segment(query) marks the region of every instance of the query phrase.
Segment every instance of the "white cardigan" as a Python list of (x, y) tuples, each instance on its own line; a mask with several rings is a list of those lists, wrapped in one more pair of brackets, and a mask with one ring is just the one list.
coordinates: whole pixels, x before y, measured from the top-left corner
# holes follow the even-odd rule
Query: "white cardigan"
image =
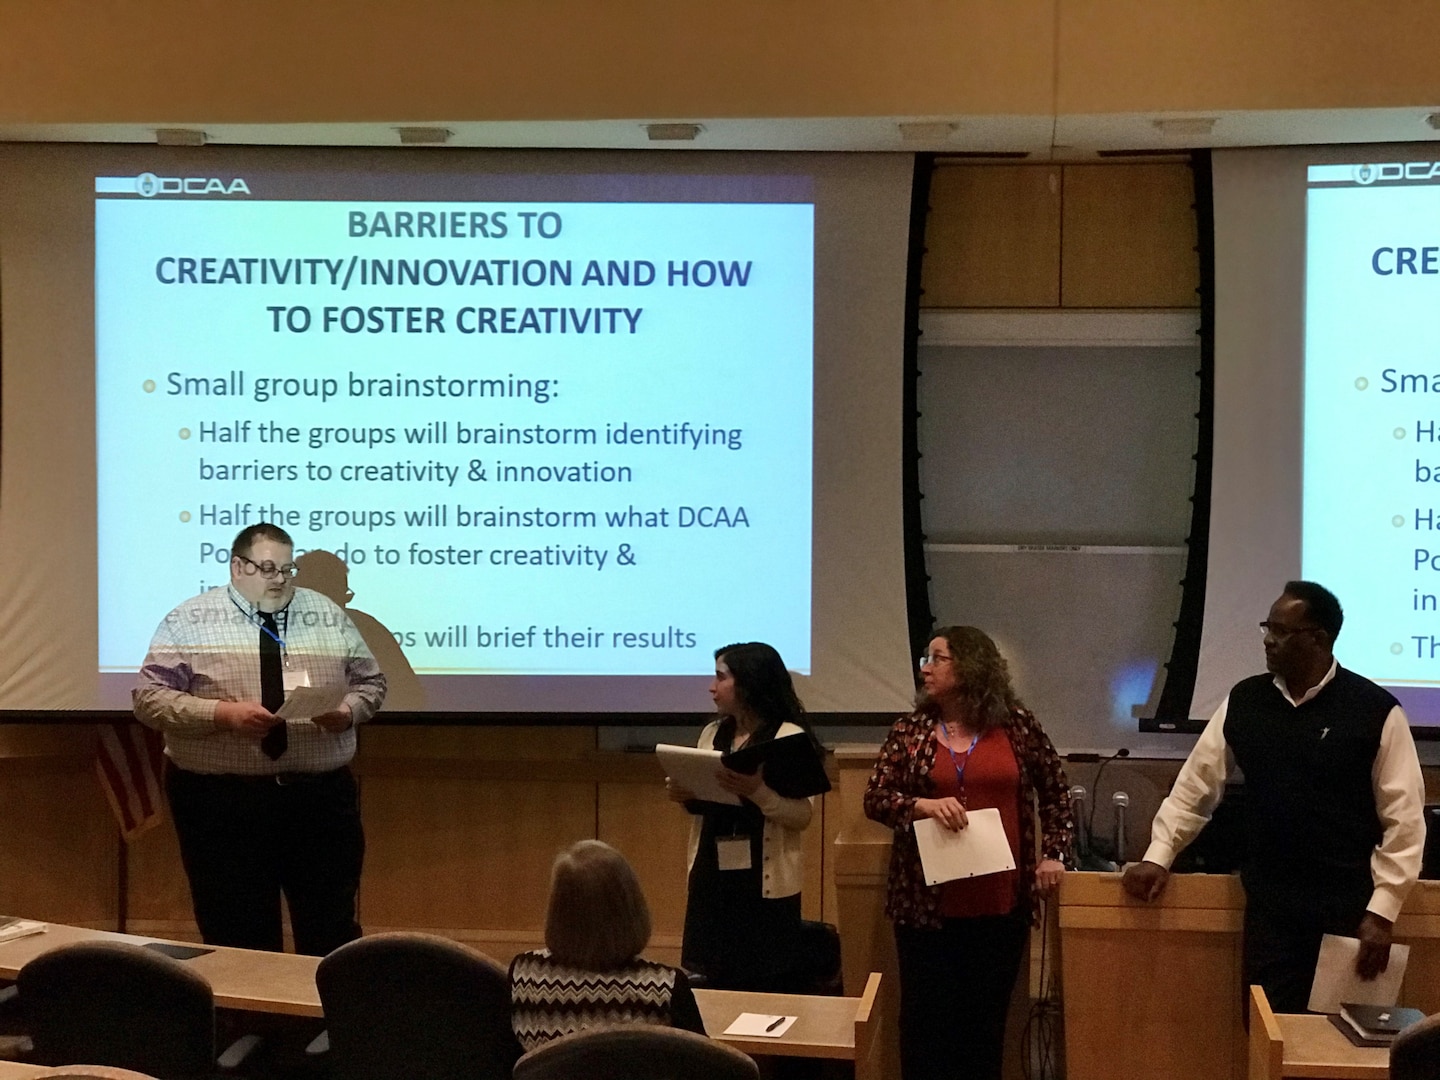
[[(762, 836), (762, 897), (769, 899), (791, 896), (801, 891), (804, 877), (803, 832), (813, 817), (813, 798), (784, 798), (762, 782), (760, 786), (749, 798), (761, 811), (765, 819)], [(703, 821), (699, 815), (693, 817), (689, 843), (687, 867), (692, 869), (698, 852)], [(712, 749), (720, 721), (715, 719), (704, 728), (697, 743), (698, 748)], [(803, 732), (798, 725), (786, 721), (777, 731), (776, 738)]]

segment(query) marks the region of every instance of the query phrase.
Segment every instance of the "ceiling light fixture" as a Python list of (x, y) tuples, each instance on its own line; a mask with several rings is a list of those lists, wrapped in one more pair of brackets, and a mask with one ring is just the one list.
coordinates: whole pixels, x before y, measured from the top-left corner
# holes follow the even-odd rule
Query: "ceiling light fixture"
[(702, 125), (694, 123), (654, 123), (643, 125), (650, 141), (694, 141), (703, 129)]
[(450, 130), (442, 127), (402, 126), (395, 129), (398, 135), (401, 145), (442, 145), (448, 142), (454, 133)]
[(179, 146), (196, 147), (205, 145), (208, 139), (204, 130), (183, 128), (157, 128), (155, 132), (156, 144), (163, 146)]
[(1194, 118), (1163, 118), (1154, 120), (1153, 125), (1163, 136), (1209, 136), (1212, 132), (1219, 118), (1211, 117), (1196, 117)]
[(939, 142), (948, 140), (958, 128), (958, 124), (951, 122), (930, 122), (902, 122), (897, 125), (902, 140), (906, 142)]

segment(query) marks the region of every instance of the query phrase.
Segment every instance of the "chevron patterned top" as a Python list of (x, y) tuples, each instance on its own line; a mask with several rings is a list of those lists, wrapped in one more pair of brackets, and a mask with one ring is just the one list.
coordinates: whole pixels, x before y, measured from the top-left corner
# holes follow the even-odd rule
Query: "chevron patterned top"
[(669, 1027), (672, 1023), (672, 1001), (678, 977), (683, 983), (683, 977), (671, 967), (638, 959), (626, 967), (602, 973), (583, 970), (556, 962), (545, 949), (517, 954), (510, 968), (513, 1031), (526, 1052), (533, 1050), (561, 1036), (585, 1028), (623, 1024), (649, 1024)]

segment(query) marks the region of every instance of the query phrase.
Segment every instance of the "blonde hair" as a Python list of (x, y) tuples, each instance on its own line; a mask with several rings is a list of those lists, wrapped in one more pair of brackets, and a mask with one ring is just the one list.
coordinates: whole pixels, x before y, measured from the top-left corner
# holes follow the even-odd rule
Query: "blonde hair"
[(561, 963), (586, 970), (607, 971), (622, 967), (636, 959), (649, 943), (652, 926), (649, 908), (635, 873), (621, 852), (598, 840), (580, 841), (556, 857), (553, 868), (544, 940), (552, 956)]

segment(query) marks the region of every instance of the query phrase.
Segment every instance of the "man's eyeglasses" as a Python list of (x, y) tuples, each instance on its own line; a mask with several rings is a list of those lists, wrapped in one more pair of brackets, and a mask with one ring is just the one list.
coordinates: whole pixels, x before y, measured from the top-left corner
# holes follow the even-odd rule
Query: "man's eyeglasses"
[(251, 575), (258, 574), (266, 578), (277, 577), (292, 579), (298, 575), (299, 569), (293, 562), (278, 566), (268, 561), (262, 564), (257, 563), (243, 556), (233, 556), (245, 565), (245, 572)]
[(934, 654), (923, 654), (918, 659), (918, 666), (922, 669), (941, 663), (947, 663), (953, 661), (953, 656)]
[(1282, 642), (1299, 633), (1324, 630), (1322, 627), (1314, 626), (1288, 627), (1272, 623), (1268, 620), (1258, 623), (1262, 636), (1272, 637), (1278, 642)]

